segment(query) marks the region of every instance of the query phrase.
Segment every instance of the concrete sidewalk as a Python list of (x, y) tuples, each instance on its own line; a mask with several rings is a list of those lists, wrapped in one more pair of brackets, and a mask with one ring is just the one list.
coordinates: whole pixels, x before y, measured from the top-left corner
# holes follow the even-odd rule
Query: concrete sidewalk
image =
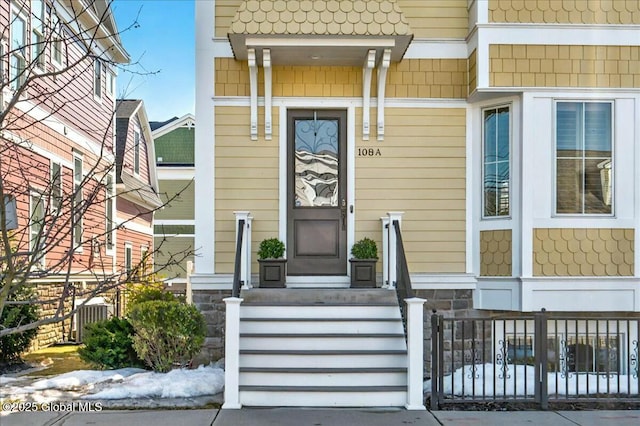
[(210, 409), (188, 410), (107, 410), (99, 412), (72, 412), (50, 413), (46, 412), (14, 413), (0, 416), (0, 425), (5, 426), (78, 426), (83, 425), (106, 426), (171, 426), (175, 425), (188, 426), (370, 426), (396, 426), (410, 425), (433, 426), (445, 425), (456, 426), (493, 426), (500, 425), (519, 426), (523, 425), (574, 426), (640, 426), (640, 411), (523, 411), (501, 412), (459, 411), (408, 411), (396, 409), (374, 409), (370, 410), (265, 408), (259, 409), (225, 410)]

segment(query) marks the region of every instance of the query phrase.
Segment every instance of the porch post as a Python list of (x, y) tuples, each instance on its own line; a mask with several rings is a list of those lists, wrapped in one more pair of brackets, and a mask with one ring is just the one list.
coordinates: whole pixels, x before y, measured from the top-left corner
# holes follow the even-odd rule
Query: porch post
[(424, 366), (423, 332), (424, 328), (423, 321), (423, 305), (427, 300), (415, 297), (404, 300), (407, 305), (407, 349), (408, 353), (407, 374), (407, 403), (404, 407), (408, 410), (425, 410), (423, 388)]
[(239, 342), (240, 306), (243, 299), (230, 297), (223, 299), (226, 306), (225, 347), (225, 375), (224, 400), (223, 409), (241, 409), (239, 397)]
[(382, 235), (382, 288), (389, 288), (389, 217), (381, 217)]
[(396, 288), (397, 274), (397, 241), (395, 231), (393, 224), (396, 219), (401, 224), (403, 212), (387, 212), (389, 222), (388, 233), (389, 256), (388, 259), (388, 280), (389, 282), (388, 289), (393, 290)]
[(253, 217), (251, 215), (249, 211), (235, 211), (234, 214), (236, 217), (236, 237), (237, 239), (238, 224), (240, 220), (244, 220), (244, 235), (241, 250), (241, 267), (240, 278), (243, 283), (243, 289), (248, 289), (252, 288), (251, 281), (251, 242), (252, 238), (251, 234), (252, 222)]

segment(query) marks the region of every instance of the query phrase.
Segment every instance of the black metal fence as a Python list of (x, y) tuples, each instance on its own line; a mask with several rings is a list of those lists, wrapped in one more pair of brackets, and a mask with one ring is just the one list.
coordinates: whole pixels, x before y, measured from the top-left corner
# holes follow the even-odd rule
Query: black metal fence
[(448, 404), (467, 403), (491, 403), (500, 402), (534, 404), (546, 410), (550, 403), (585, 401), (617, 402), (626, 401), (640, 403), (639, 387), (640, 383), (639, 362), (640, 317), (612, 317), (565, 315), (542, 313), (512, 317), (475, 318), (449, 318), (436, 314), (431, 317), (432, 344), (431, 378), (426, 388), (431, 391), (431, 409), (439, 409)]

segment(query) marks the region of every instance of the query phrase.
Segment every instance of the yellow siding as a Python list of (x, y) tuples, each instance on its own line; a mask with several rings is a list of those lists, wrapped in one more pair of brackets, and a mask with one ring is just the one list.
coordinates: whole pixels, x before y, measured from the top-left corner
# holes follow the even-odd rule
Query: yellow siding
[[(387, 75), (386, 96), (390, 98), (466, 98), (468, 89), (468, 71), (467, 59), (413, 59), (391, 64)], [(362, 69), (356, 67), (273, 66), (273, 96), (291, 96), (302, 97), (306, 96), (325, 97), (362, 97)], [(216, 58), (216, 71), (215, 92), (216, 96), (250, 96), (249, 73), (247, 64), (230, 58)], [(258, 92), (261, 97), (264, 93), (262, 69), (260, 67), (258, 79), (259, 83)], [(376, 79), (372, 79), (372, 93), (375, 97), (377, 92)]]
[(640, 3), (636, 0), (521, 0), (517, 1), (511, 0), (489, 0), (489, 21), (503, 23), (550, 23), (573, 24), (640, 24)]
[[(398, 0), (397, 2), (409, 23), (410, 29), (414, 36), (420, 38), (455, 38), (462, 39), (466, 37), (468, 30), (467, 0)], [(231, 25), (232, 19), (243, 0), (216, 0), (216, 26), (215, 33), (216, 37), (226, 37)]]
[[(232, 273), (235, 253), (235, 220), (234, 211), (251, 211), (254, 221), (252, 232), (253, 260), (259, 243), (263, 238), (278, 236), (278, 142), (279, 138), (278, 109), (273, 108), (273, 138), (269, 142), (263, 138), (264, 110), (260, 108), (259, 122), (261, 126), (259, 140), (253, 141), (248, 137), (249, 121), (249, 107), (216, 107), (216, 147), (215, 152), (216, 160), (216, 230), (215, 234), (216, 246), (216, 273)], [(257, 272), (257, 261), (252, 268)]]
[(183, 259), (179, 253), (193, 252), (194, 248), (194, 237), (175, 237), (169, 236), (164, 239), (160, 238), (154, 238), (154, 245), (156, 251), (154, 254), (154, 265), (165, 265), (170, 261), (182, 260), (179, 265), (163, 266), (157, 272), (160, 278), (186, 278), (186, 267), (187, 261), (193, 261), (193, 256)]
[(159, 184), (161, 200), (169, 205), (155, 212), (155, 220), (179, 219), (194, 220), (194, 185), (193, 181), (183, 180), (160, 180)]
[(356, 135), (357, 147), (380, 149), (382, 156), (356, 157), (356, 240), (368, 236), (381, 243), (380, 217), (391, 211), (405, 211), (402, 225), (410, 271), (414, 273), (429, 272), (440, 273), (465, 272), (465, 109), (414, 109), (386, 108), (385, 139), (384, 143), (361, 141), (361, 110), (357, 110), (356, 125)]
[(473, 93), (477, 87), (477, 64), (476, 59), (477, 51), (474, 49), (469, 58), (468, 61), (469, 72), (468, 77), (469, 82), (468, 93), (469, 94)]
[(534, 229), (533, 252), (533, 275), (538, 276), (634, 276), (634, 230), (630, 229), (588, 228), (550, 229), (546, 228)]
[(215, 37), (226, 37), (230, 27), (233, 18), (238, 8), (243, 0), (216, 0), (215, 13), (216, 17), (215, 26), (216, 24), (215, 33)]
[(490, 231), (480, 231), (480, 276), (512, 276), (512, 230), (490, 230)]
[(463, 39), (467, 36), (468, 30), (468, 21), (467, 0), (398, 0), (397, 2), (409, 23), (411, 30), (416, 38), (452, 38)]
[(589, 87), (612, 88), (640, 88), (640, 46), (580, 46), (558, 45), (490, 45), (490, 86), (495, 87)]

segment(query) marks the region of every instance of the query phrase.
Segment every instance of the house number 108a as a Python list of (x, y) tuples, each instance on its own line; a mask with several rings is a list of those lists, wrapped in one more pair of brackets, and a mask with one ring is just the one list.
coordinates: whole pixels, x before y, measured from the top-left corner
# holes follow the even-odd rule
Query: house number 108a
[(381, 156), (381, 150), (378, 148), (358, 148), (358, 155), (359, 157), (376, 156)]

